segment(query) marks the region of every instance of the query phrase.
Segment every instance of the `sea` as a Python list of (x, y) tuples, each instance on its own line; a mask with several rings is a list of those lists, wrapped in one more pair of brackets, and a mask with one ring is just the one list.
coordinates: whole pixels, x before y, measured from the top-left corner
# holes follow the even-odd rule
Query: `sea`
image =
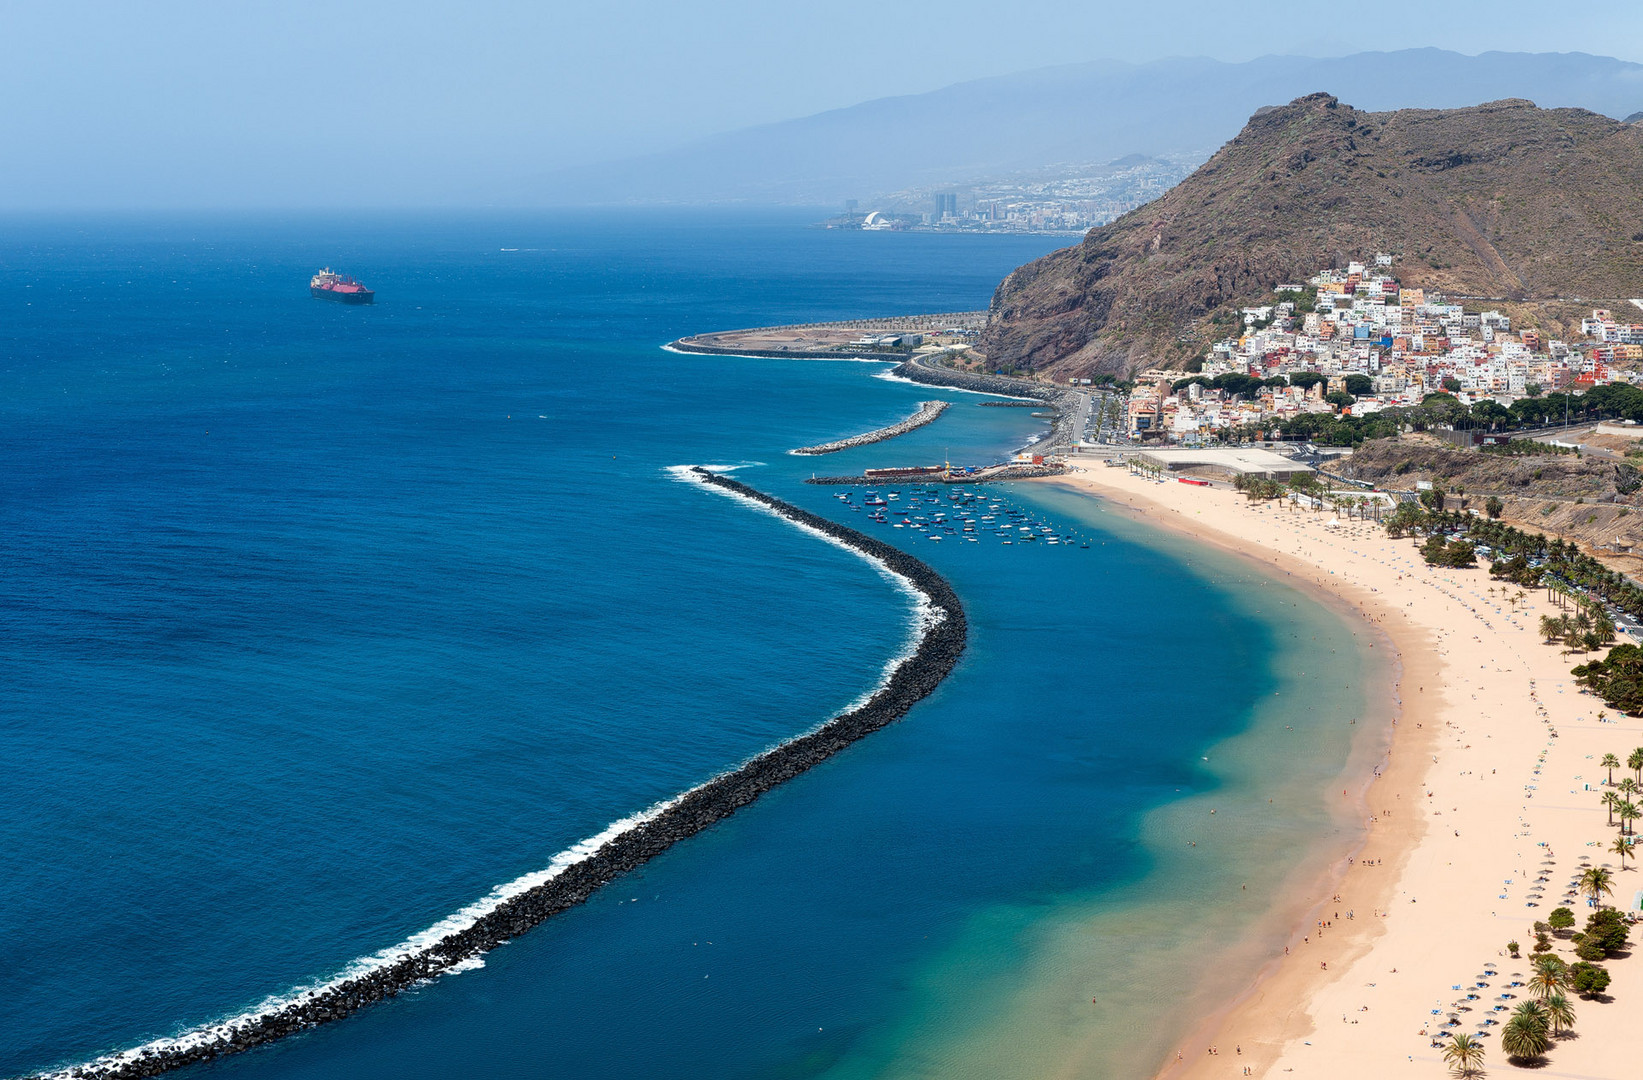
[[(902, 719), (511, 943), (347, 1020), (190, 1071), (222, 1078), (991, 1078), (1148, 1076), (1272, 955), (1362, 831), (1347, 789), (1385, 746), (1379, 670), (1364, 627), (1286, 577), (1049, 484), (990, 486), (986, 502), (1069, 543), (971, 541), (867, 521), (861, 492), (802, 482), (879, 465), (997, 462), (1047, 430), (1031, 409), (979, 407), (988, 397), (897, 382), (883, 363), (680, 355), (662, 346), (697, 330), (984, 308), (1002, 276), (1069, 239), (810, 229), (819, 212), (745, 211), (552, 214), (11, 218), (0, 225), (0, 1077), (63, 1067), (255, 1009), (412, 937), (609, 826), (821, 723), (869, 693), (916, 633), (909, 596), (859, 556), (680, 477), (679, 466), (703, 464), (912, 551), (950, 579), (967, 608), (971, 644), (953, 676)], [(939, 421), (895, 440), (816, 459), (788, 451), (896, 422), (933, 397), (953, 403)], [(311, 300), (306, 280), (323, 265), (361, 277), (379, 297), (369, 308)]]

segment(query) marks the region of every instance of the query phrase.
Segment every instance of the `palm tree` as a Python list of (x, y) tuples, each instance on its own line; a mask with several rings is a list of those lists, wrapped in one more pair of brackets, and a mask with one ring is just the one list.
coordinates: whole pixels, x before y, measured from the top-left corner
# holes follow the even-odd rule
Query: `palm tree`
[(1532, 964), (1536, 972), (1549, 971), (1567, 976), (1568, 966), (1561, 958), (1551, 954), (1534, 957)]
[(1598, 904), (1603, 896), (1613, 894), (1612, 875), (1606, 868), (1588, 868), (1579, 879), (1579, 889), (1587, 894), (1594, 906)]
[(1604, 754), (1599, 766), (1608, 769), (1608, 777), (1607, 784), (1612, 787), (1614, 785), (1613, 772), (1615, 768), (1620, 767), (1620, 761), (1616, 755), (1612, 753)]
[(1528, 990), (1538, 999), (1547, 1000), (1571, 988), (1567, 966), (1555, 956), (1547, 955), (1536, 959), (1535, 972), (1528, 981)]
[(1643, 792), (1643, 786), (1637, 781), (1630, 777), (1624, 777), (1615, 788), (1623, 797), (1630, 798)]
[(1636, 772), (1639, 782), (1643, 782), (1643, 746), (1632, 751), (1627, 760), (1627, 766)]
[(1611, 828), (1614, 824), (1613, 817), (1613, 812), (1618, 807), (1622, 800), (1620, 795), (1613, 791), (1603, 793), (1602, 802), (1609, 814), (1608, 824)]
[(1455, 1034), (1443, 1051), (1442, 1057), (1455, 1073), (1462, 1077), (1473, 1077), (1481, 1069), (1484, 1059), (1484, 1047), (1476, 1037), (1469, 1034)]
[(1546, 643), (1551, 643), (1561, 638), (1564, 632), (1563, 624), (1564, 620), (1560, 617), (1556, 617), (1549, 615), (1541, 615), (1539, 622), (1539, 632)]
[(1527, 1001), (1520, 1004), (1502, 1031), (1501, 1047), (1511, 1058), (1522, 1059), (1539, 1058), (1550, 1046), (1549, 1032), (1550, 1022), (1545, 1009), (1538, 1002)]
[(1629, 800), (1625, 800), (1616, 809), (1616, 814), (1622, 819), (1623, 835), (1632, 835), (1634, 831), (1630, 827), (1629, 822), (1643, 816), (1643, 810)]
[(1553, 1035), (1560, 1035), (1574, 1027), (1575, 1021), (1575, 1013), (1567, 997), (1560, 993), (1545, 1000), (1544, 1006)]
[(1608, 850), (1620, 857), (1622, 864), (1622, 870), (1626, 870), (1625, 861), (1628, 857), (1634, 857), (1631, 845), (1625, 838), (1621, 837), (1616, 839), (1614, 843)]

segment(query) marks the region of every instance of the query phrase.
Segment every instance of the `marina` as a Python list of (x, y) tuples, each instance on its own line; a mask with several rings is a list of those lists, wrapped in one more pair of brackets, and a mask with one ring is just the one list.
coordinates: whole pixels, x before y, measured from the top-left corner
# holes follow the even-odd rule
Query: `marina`
[(950, 540), (972, 543), (995, 542), (1005, 546), (1028, 545), (1090, 549), (1090, 536), (1073, 527), (1052, 523), (1047, 515), (1012, 504), (1007, 497), (951, 487), (927, 486), (890, 490), (867, 487), (834, 494), (838, 502), (874, 525), (907, 530), (935, 543)]

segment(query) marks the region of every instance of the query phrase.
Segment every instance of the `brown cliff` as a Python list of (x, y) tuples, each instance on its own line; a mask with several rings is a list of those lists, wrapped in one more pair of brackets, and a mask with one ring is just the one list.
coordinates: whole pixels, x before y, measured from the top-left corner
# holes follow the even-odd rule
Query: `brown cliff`
[(1579, 109), (1543, 110), (1515, 98), (1464, 109), (1362, 113), (1326, 94), (1316, 94), (1259, 112), (1197, 172), (1157, 200), (1089, 233), (1084, 242), (1020, 267), (997, 288), (984, 344), (992, 367), (1027, 369), (1060, 377), (1178, 365), (1236, 329), (1236, 309), (1268, 297), (1276, 284), (1302, 281), (1319, 269), (1383, 251), (1401, 256), (1394, 270), (1404, 284), (1468, 296), (1523, 300), (1615, 299), (1643, 294), (1643, 128)]

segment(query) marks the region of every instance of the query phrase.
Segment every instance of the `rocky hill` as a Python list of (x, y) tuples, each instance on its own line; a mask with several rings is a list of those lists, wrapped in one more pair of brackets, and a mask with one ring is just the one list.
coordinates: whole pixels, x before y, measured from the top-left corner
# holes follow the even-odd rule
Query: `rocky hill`
[(1599, 504), (1643, 502), (1635, 497), (1639, 489), (1616, 481), (1622, 477), (1621, 463), (1608, 459), (1568, 454), (1509, 456), (1459, 450), (1429, 436), (1415, 435), (1401, 438), (1365, 441), (1341, 466), (1340, 474), (1388, 489), (1412, 489), (1418, 481), (1430, 481), (1447, 491), (1457, 489), (1476, 497), (1490, 494), (1534, 500), (1555, 500)]
[(1401, 256), (1396, 269), (1404, 283), (1469, 296), (1525, 300), (1614, 299), (1643, 295), (1643, 128), (1579, 109), (1544, 110), (1517, 98), (1463, 109), (1362, 112), (1321, 92), (1257, 112), (1238, 135), (1189, 178), (1155, 201), (1089, 234), (1083, 242), (1017, 269), (996, 289), (984, 345), (992, 364), (1058, 376), (1132, 372), (1145, 366), (1178, 364), (1233, 330), (1235, 309), (1270, 295), (1272, 287), (1380, 250)]
[(1643, 567), (1643, 477), (1631, 460), (1554, 454), (1513, 457), (1458, 450), (1428, 436), (1418, 435), (1364, 442), (1339, 468), (1340, 474), (1393, 490), (1409, 490), (1424, 479), (1447, 493), (1447, 508), (1483, 510), (1489, 495), (1502, 499), (1504, 520), (1527, 530), (1572, 541), (1610, 565), (1636, 575)]

